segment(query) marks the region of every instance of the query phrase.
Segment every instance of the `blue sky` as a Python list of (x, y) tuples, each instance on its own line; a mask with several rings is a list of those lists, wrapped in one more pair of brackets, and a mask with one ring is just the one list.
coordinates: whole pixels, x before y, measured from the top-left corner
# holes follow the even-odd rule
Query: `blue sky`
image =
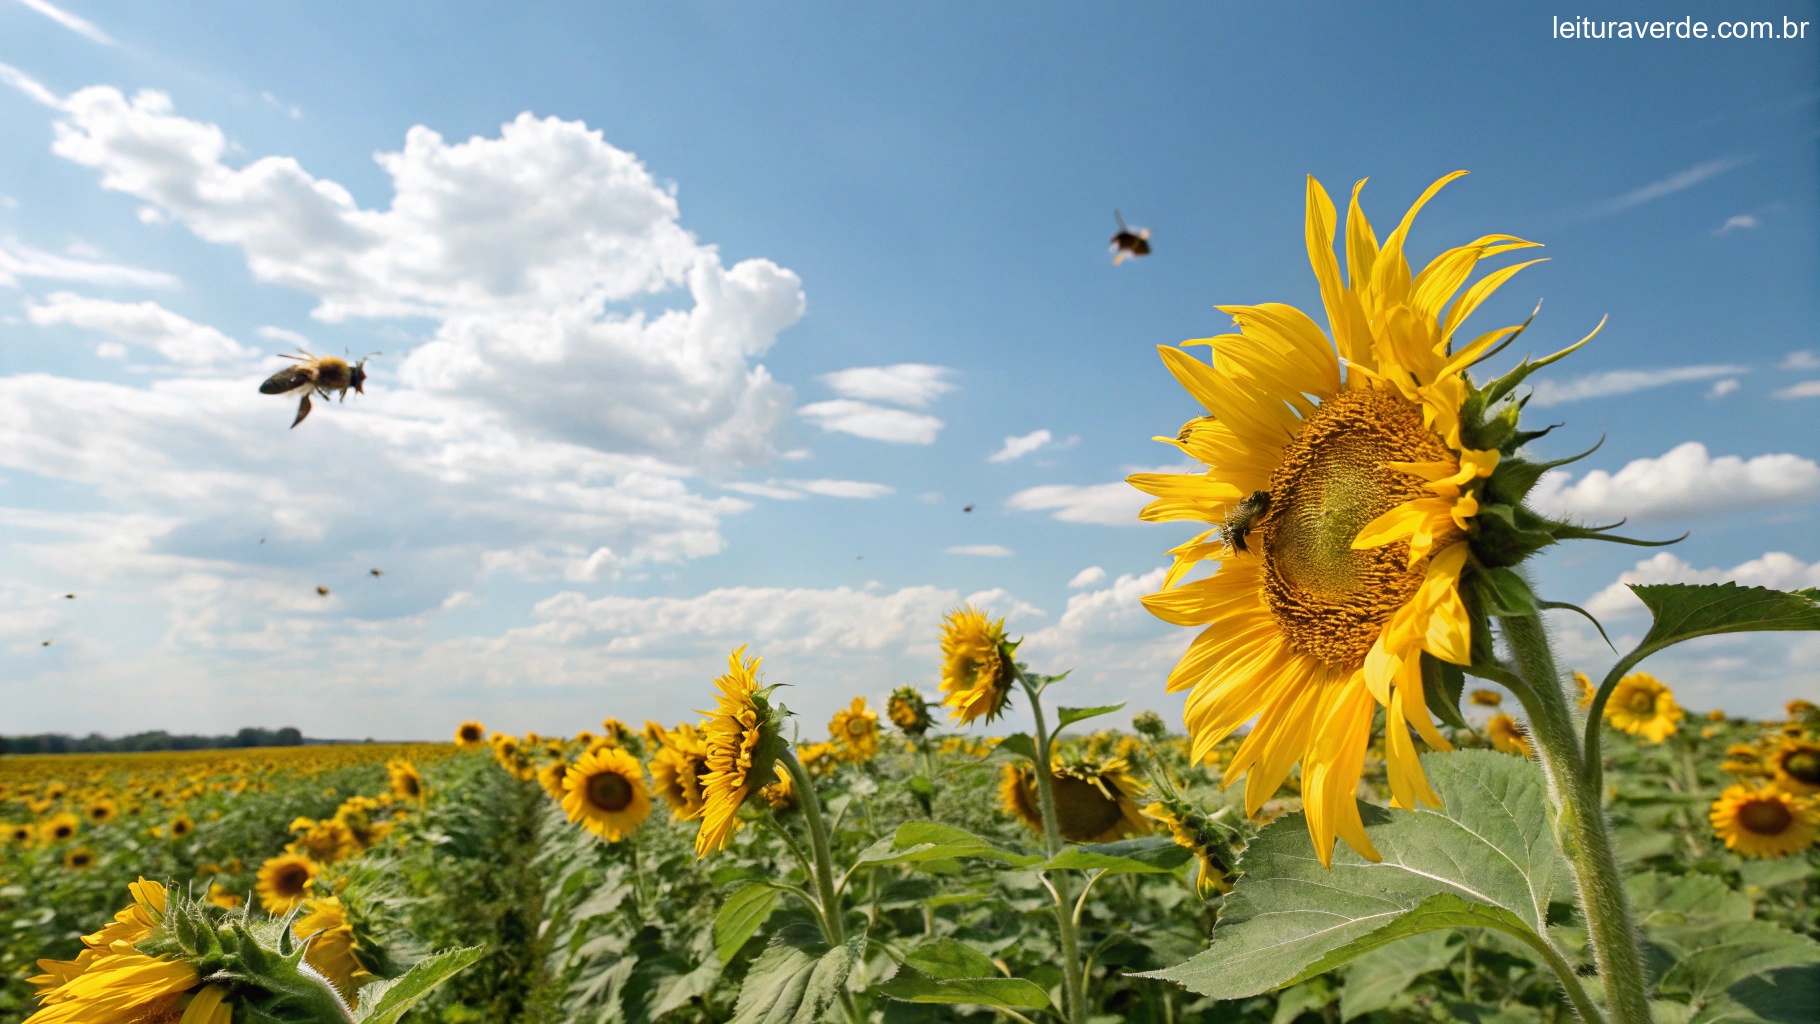
[[(1524, 272), (1477, 315), (1483, 331), (1544, 305), (1528, 343), (1550, 349), (1608, 327), (1537, 389), (1532, 415), (1562, 424), (1544, 454), (1604, 447), (1542, 490), (1548, 508), (1689, 541), (1661, 553), (1599, 544), (1555, 550), (1534, 571), (1545, 595), (1595, 607), (1616, 636), (1647, 627), (1619, 580), (1736, 579), (1780, 587), (1819, 585), (1820, 321), (1820, 7), (1808, 2), (1684, 14), (1813, 22), (1804, 41), (1575, 41), (1550, 38), (1554, 12), (1344, 5), (1127, 11), (1100, 5), (553, 5), (504, 17), (494, 5), (402, 6), (201, 4), (179, 19), (141, 5), (0, 0), (0, 553), (0, 684), (7, 732), (298, 725), (315, 736), (439, 737), (470, 715), (503, 729), (575, 730), (602, 716), (685, 718), (734, 644), (751, 642), (811, 732), (845, 696), (933, 682), (939, 612), (971, 596), (1006, 614), (1039, 669), (1078, 668), (1062, 701), (1178, 709), (1161, 676), (1189, 638), (1136, 605), (1186, 525), (1141, 526), (1124, 474), (1173, 461), (1151, 438), (1193, 414), (1153, 347), (1223, 330), (1215, 303), (1286, 301), (1319, 313), (1301, 234), (1305, 174), (1340, 195), (1361, 176), (1373, 220), (1391, 223), (1431, 179), (1469, 168), (1416, 222), (1417, 258), (1496, 230), (1546, 243), (1549, 262)], [(1690, 705), (1762, 713), (1820, 686), (1812, 637), (1704, 641), (1651, 665)], [(317, 351), (376, 352), (369, 389), (287, 431), (292, 407), (255, 387), (303, 339)], [(1104, 248), (1114, 209), (1155, 232), (1153, 257), (1114, 268)], [(1574, 665), (1600, 666), (1597, 636), (1567, 620), (1557, 632)]]

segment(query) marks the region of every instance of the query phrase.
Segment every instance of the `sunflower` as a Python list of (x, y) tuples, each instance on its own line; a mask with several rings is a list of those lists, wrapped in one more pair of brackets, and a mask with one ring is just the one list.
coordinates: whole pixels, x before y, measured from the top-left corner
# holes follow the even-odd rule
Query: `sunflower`
[(1579, 690), (1579, 705), (1582, 710), (1589, 710), (1596, 695), (1597, 689), (1586, 674), (1576, 670), (1571, 674)]
[(413, 764), (404, 760), (389, 760), (386, 766), (390, 781), (390, 792), (397, 799), (414, 801), (421, 803), (424, 798), (424, 789), (421, 776)]
[(1728, 773), (1744, 775), (1774, 775), (1774, 770), (1763, 762), (1762, 753), (1753, 745), (1742, 743), (1734, 743), (1727, 747), (1721, 769)]
[[(1316, 852), (1327, 863), (1336, 834), (1365, 856), (1376, 859), (1354, 797), (1376, 706), (1385, 708), (1389, 783), (1396, 806), (1440, 803), (1423, 775), (1410, 727), (1433, 749), (1451, 748), (1430, 717), (1424, 694), (1423, 660), (1470, 663), (1474, 617), (1461, 596), (1464, 576), (1515, 564), (1550, 542), (1595, 531), (1543, 518), (1520, 504), (1537, 475), (1516, 453), (1534, 434), (1516, 430), (1516, 403), (1505, 400), (1525, 375), (1564, 354), (1536, 360), (1480, 388), (1465, 372), (1522, 331), (1522, 325), (1492, 331), (1456, 348), (1454, 334), (1468, 315), (1527, 262), (1492, 272), (1455, 297), (1480, 260), (1534, 245), (1508, 235), (1491, 235), (1443, 253), (1412, 277), (1403, 246), (1415, 214), (1457, 171), (1432, 184), (1381, 246), (1353, 194), (1345, 231), (1349, 279), (1343, 282), (1334, 250), (1335, 208), (1318, 182), (1308, 179), (1306, 240), (1333, 337), (1290, 305), (1222, 306), (1240, 332), (1187, 343), (1212, 347), (1211, 363), (1175, 347), (1159, 347), (1170, 372), (1209, 412), (1163, 440), (1209, 468), (1202, 474), (1135, 474), (1129, 483), (1155, 497), (1140, 518), (1219, 524), (1176, 548), (1161, 592), (1144, 600), (1154, 614), (1177, 625), (1205, 627), (1169, 676), (1168, 691), (1191, 690), (1184, 712), (1196, 759), (1246, 722), (1256, 722), (1224, 772), (1226, 785), (1246, 776), (1246, 811), (1255, 813), (1301, 761), (1304, 805)], [(1221, 563), (1213, 577), (1189, 580), (1190, 571), (1206, 560)]]
[(352, 831), (344, 821), (332, 818), (319, 821), (308, 818), (300, 817), (293, 820), (289, 827), (298, 838), (286, 846), (286, 852), (304, 855), (319, 863), (333, 863), (358, 854), (361, 848)]
[(965, 724), (982, 719), (989, 723), (1003, 712), (1009, 701), (1013, 667), (1010, 663), (1009, 650), (1015, 646), (1007, 644), (1002, 619), (988, 620), (984, 612), (969, 604), (947, 613), (942, 624), (941, 639), (943, 705), (950, 708), (950, 720)]
[(1487, 732), (1494, 749), (1503, 752), (1528, 757), (1533, 756), (1527, 728), (1506, 713), (1499, 713), (1491, 717), (1487, 724)]
[(926, 734), (933, 724), (927, 701), (914, 686), (902, 686), (892, 693), (887, 704), (887, 716), (894, 725), (907, 736), (917, 739)]
[(119, 813), (119, 804), (111, 798), (102, 796), (90, 801), (83, 814), (88, 822), (95, 825), (105, 824), (115, 819)]
[(1769, 756), (1769, 767), (1774, 769), (1776, 785), (1795, 795), (1809, 796), (1820, 793), (1820, 744), (1798, 740), (1786, 740)]
[(96, 856), (93, 851), (84, 846), (72, 849), (66, 853), (63, 859), (63, 866), (70, 870), (86, 870), (94, 866), (96, 860)]
[(1473, 689), (1469, 695), (1469, 700), (1475, 705), (1487, 707), (1497, 707), (1501, 705), (1503, 698), (1501, 693), (1487, 689)]
[(537, 780), (541, 788), (554, 800), (560, 803), (565, 795), (564, 779), (570, 767), (569, 762), (559, 759), (540, 768), (537, 775)]
[(1716, 723), (1722, 723), (1726, 721), (1728, 715), (1721, 709), (1716, 708), (1709, 710), (1706, 717), (1710, 721)]
[(80, 820), (73, 813), (62, 812), (46, 820), (39, 828), (44, 841), (52, 843), (66, 841), (74, 837), (80, 826)]
[(566, 772), (562, 783), (564, 791), (561, 803), (571, 822), (579, 822), (588, 830), (608, 842), (618, 842), (638, 827), (650, 813), (651, 805), (640, 764), (630, 753), (618, 748), (605, 748), (585, 755)]
[(1605, 706), (1604, 716), (1613, 727), (1657, 745), (1677, 731), (1677, 723), (1685, 716), (1668, 687), (1648, 673), (1636, 673), (1620, 678)]
[(15, 823), (5, 827), (9, 844), (21, 846), (30, 845), (38, 838), (38, 830), (28, 823)]
[(830, 733), (839, 757), (844, 760), (855, 762), (869, 761), (877, 755), (879, 748), (879, 730), (877, 713), (869, 709), (863, 696), (855, 696), (849, 707), (836, 712), (830, 722)]
[(660, 730), (655, 753), (648, 765), (655, 789), (670, 807), (676, 820), (691, 820), (700, 816), (704, 807), (702, 780), (707, 774), (707, 749), (702, 737), (694, 726), (684, 723), (674, 731)]
[(187, 815), (180, 814), (169, 822), (168, 829), (170, 836), (174, 839), (181, 839), (189, 837), (194, 833), (195, 827), (194, 821)]
[(605, 737), (620, 745), (626, 745), (636, 738), (634, 732), (617, 718), (609, 716), (603, 719), (602, 726)]
[(781, 813), (795, 808), (799, 804), (793, 779), (781, 761), (774, 764), (777, 781), (761, 788), (760, 794), (770, 809), (775, 813)]
[(338, 897), (332, 896), (305, 902), (303, 913), (293, 922), (292, 931), (297, 940), (310, 942), (304, 960), (332, 984), (343, 998), (352, 1002), (356, 990), (372, 976), (356, 955), (360, 947), (344, 906)]
[(1154, 802), (1142, 810), (1144, 815), (1161, 823), (1168, 831), (1176, 844), (1192, 851), (1198, 863), (1197, 890), (1203, 898), (1231, 891), (1233, 874), (1229, 861), (1230, 853), (1224, 835), (1206, 818), (1187, 806), (1173, 806), (1165, 802)]
[[(1102, 761), (1080, 758), (1052, 766), (1052, 783), (1058, 827), (1063, 839), (1079, 843), (1108, 842), (1150, 830), (1137, 801), (1143, 794), (1144, 786), (1131, 772), (1128, 763), (1118, 757)], [(1018, 819), (1040, 835), (1044, 830), (1034, 766), (1021, 761), (1006, 765), (1000, 785), (1001, 810)]]
[(211, 883), (206, 898), (210, 904), (227, 909), (237, 909), (243, 904), (244, 900), (243, 896), (228, 890), (218, 883)]
[(288, 853), (266, 860), (258, 870), (256, 877), (256, 890), (263, 908), (273, 915), (282, 916), (301, 904), (320, 870), (316, 862), (300, 854)]
[(73, 961), (38, 960), (42, 974), (28, 979), (39, 992), (42, 1007), (28, 1019), (28, 1024), (149, 1024), (156, 1021), (177, 1024), (228, 1024), (232, 1009), (222, 1001), (226, 990), (214, 985), (195, 991), (202, 982), (194, 965), (183, 959), (147, 956), (132, 945), (149, 937), (162, 921), (167, 907), (167, 893), (160, 884), (142, 879), (128, 886), (134, 902), (115, 915), (114, 921), (95, 933), (82, 937), (83, 949)]
[(1776, 858), (1799, 852), (1813, 843), (1820, 830), (1820, 815), (1811, 799), (1782, 791), (1774, 785), (1759, 788), (1733, 784), (1712, 805), (1710, 816), (1714, 830), (1729, 849), (1743, 856), (1767, 858)]
[(699, 857), (726, 847), (736, 824), (736, 813), (758, 781), (771, 775), (778, 748), (778, 728), (768, 701), (769, 689), (759, 687), (757, 674), (762, 658), (744, 659), (744, 646), (731, 651), (728, 672), (717, 678), (716, 708), (703, 725), (709, 772), (702, 780), (704, 821), (694, 844)]
[(796, 752), (799, 762), (812, 776), (823, 777), (833, 773), (837, 765), (838, 751), (833, 743), (815, 743), (799, 747)]
[(478, 749), (484, 745), (487, 733), (484, 725), (477, 721), (467, 721), (460, 724), (455, 732), (454, 741), (458, 748), (466, 750)]
[(1785, 711), (1788, 718), (1793, 719), (1804, 718), (1818, 710), (1815, 704), (1804, 699), (1796, 698), (1785, 703)]

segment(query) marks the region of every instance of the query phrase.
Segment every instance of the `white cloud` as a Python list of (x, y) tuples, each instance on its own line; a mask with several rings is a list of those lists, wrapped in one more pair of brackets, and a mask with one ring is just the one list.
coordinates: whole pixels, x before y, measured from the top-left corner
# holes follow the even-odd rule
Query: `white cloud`
[(65, 28), (97, 43), (108, 46), (116, 45), (115, 41), (106, 33), (91, 22), (56, 6), (45, 0), (18, 0), (21, 4), (49, 18)]
[(101, 286), (124, 286), (159, 289), (177, 288), (181, 282), (176, 276), (163, 272), (85, 259), (76, 259), (45, 252), (26, 246), (11, 238), (0, 239), (0, 286), (17, 287), (21, 278), (33, 278), (80, 282)]
[(214, 328), (193, 322), (153, 302), (126, 303), (85, 297), (66, 292), (50, 294), (43, 302), (27, 306), (27, 318), (39, 326), (68, 325), (101, 332), (119, 340), (154, 350), (166, 358), (191, 367), (250, 358), (256, 353)]
[(1812, 380), (1798, 383), (1772, 392), (1774, 398), (1788, 400), (1806, 398), (1820, 397), (1820, 380)]
[(938, 365), (909, 363), (886, 366), (857, 367), (824, 374), (820, 379), (841, 397), (866, 402), (883, 402), (922, 409), (954, 388), (951, 378), (955, 371)]
[(988, 461), (996, 463), (1011, 461), (1038, 450), (1051, 443), (1054, 435), (1047, 429), (1039, 429), (1026, 435), (1006, 437), (1001, 448), (988, 457)]
[(13, 66), (0, 62), (0, 82), (14, 88), (39, 104), (49, 107), (59, 107), (61, 102), (58, 97), (40, 82)]
[(129, 349), (118, 342), (101, 342), (96, 347), (96, 355), (101, 358), (120, 360), (127, 358)]
[(265, 339), (283, 344), (295, 349), (307, 350), (310, 344), (310, 339), (302, 333), (285, 328), (269, 325), (258, 327), (255, 333)]
[(1573, 473), (1557, 470), (1546, 474), (1532, 493), (1533, 504), (1549, 513), (1591, 520), (1688, 518), (1801, 500), (1820, 493), (1820, 464), (1794, 454), (1764, 454), (1746, 460), (1737, 456), (1712, 457), (1703, 444), (1687, 441), (1659, 457), (1633, 460), (1615, 474), (1596, 469), (1573, 481)]
[(1813, 350), (1796, 350), (1788, 355), (1779, 365), (1780, 370), (1811, 370), (1820, 369), (1820, 355)]
[(301, 119), (303, 115), (302, 109), (294, 104), (287, 103), (268, 90), (261, 93), (261, 97), (266, 103), (283, 112), (293, 120)]
[(1748, 160), (1741, 158), (1721, 158), (1702, 163), (1628, 192), (1596, 207), (1598, 213), (1616, 213), (1688, 189), (1743, 165)]
[(1103, 581), (1106, 577), (1106, 571), (1101, 566), (1090, 566), (1080, 571), (1068, 581), (1067, 586), (1072, 589), (1077, 589), (1094, 585)]
[(810, 480), (773, 478), (760, 483), (748, 482), (729, 483), (724, 485), (728, 490), (779, 500), (800, 500), (812, 495), (840, 498), (870, 500), (893, 494), (895, 488), (879, 483), (832, 479), (820, 479)]
[(1537, 381), (1531, 403), (1540, 407), (1588, 399), (1626, 394), (1690, 381), (1738, 376), (1749, 372), (1749, 367), (1736, 365), (1700, 365), (1655, 369), (1604, 371), (1564, 380), (1544, 379)]
[(825, 431), (845, 433), (867, 439), (892, 443), (929, 445), (933, 443), (945, 423), (936, 417), (849, 399), (836, 399), (802, 406), (796, 410), (798, 415), (813, 422)]
[(945, 553), (965, 556), (986, 557), (1008, 557), (1014, 554), (1012, 550), (1001, 545), (987, 544), (974, 544), (952, 546), (945, 549)]
[[(1057, 521), (1119, 526), (1138, 525), (1138, 512), (1152, 499), (1122, 480), (1116, 482), (1092, 485), (1041, 485), (1016, 492), (1007, 499), (1007, 507), (1014, 511), (1048, 511)], [(1173, 466), (1139, 471), (1184, 473), (1184, 467)]]
[(1100, 704), (1122, 699), (1134, 701), (1135, 707), (1156, 707), (1166, 699), (1162, 693), (1163, 680), (1188, 641), (1189, 633), (1155, 618), (1141, 605), (1141, 597), (1157, 592), (1166, 571), (1161, 567), (1142, 574), (1122, 574), (1105, 588), (1072, 594), (1055, 624), (1028, 635), (1019, 650), (1046, 671), (1071, 670), (1070, 682), (1092, 686), (1092, 693), (1105, 695), (1089, 703)]
[(1708, 399), (1715, 400), (1727, 396), (1739, 390), (1741, 386), (1740, 382), (1734, 378), (1727, 378), (1716, 382), (1708, 391)]
[(1660, 552), (1620, 575), (1618, 580), (1591, 597), (1584, 605), (1594, 616), (1620, 618), (1645, 614), (1648, 610), (1629, 588), (1628, 584), (1688, 583), (1693, 584), (1731, 582), (1780, 590), (1794, 590), (1820, 586), (1820, 562), (1806, 563), (1788, 553), (1772, 552), (1728, 569), (1698, 569), (1671, 552)]
[(1730, 216), (1720, 228), (1716, 229), (1714, 234), (1723, 235), (1735, 230), (1747, 230), (1756, 228), (1760, 226), (1760, 221), (1756, 216), (1749, 214), (1743, 214)]

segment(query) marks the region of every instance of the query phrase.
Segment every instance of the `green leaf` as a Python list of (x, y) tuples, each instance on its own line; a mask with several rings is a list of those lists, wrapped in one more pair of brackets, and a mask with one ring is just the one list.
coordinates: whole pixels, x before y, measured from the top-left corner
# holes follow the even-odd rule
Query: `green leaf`
[(1034, 866), (1039, 870), (1099, 870), (1111, 874), (1146, 873), (1171, 873), (1192, 857), (1192, 851), (1177, 844), (1167, 836), (1152, 836), (1116, 842), (1069, 847), (1055, 857)]
[(798, 924), (780, 931), (747, 971), (738, 999), (732, 1024), (816, 1024), (824, 1019), (824, 1011), (834, 1000), (859, 957), (864, 936), (856, 936), (837, 948), (828, 948), (815, 928)]
[(1367, 833), (1384, 860), (1370, 862), (1340, 843), (1330, 872), (1313, 856), (1303, 815), (1293, 814), (1266, 826), (1242, 853), (1240, 879), (1225, 900), (1208, 949), (1184, 963), (1148, 976), (1174, 981), (1204, 995), (1225, 999), (1251, 997), (1332, 969), (1397, 938), (1435, 928), (1469, 926), (1497, 928), (1559, 957), (1544, 935), (1549, 903), (1570, 880), (1567, 865), (1553, 844), (1544, 788), (1537, 768), (1527, 760), (1487, 751), (1424, 754), (1422, 764), (1444, 806), (1406, 811), (1359, 805)]
[(1820, 630), (1820, 602), (1808, 592), (1789, 593), (1765, 588), (1723, 584), (1680, 584), (1634, 585), (1630, 588), (1650, 610), (1656, 620), (1632, 656), (1633, 660), (1694, 637), (1734, 632)]
[(1469, 606), (1478, 614), (1499, 617), (1537, 614), (1537, 600), (1527, 582), (1514, 569), (1497, 567), (1480, 567), (1467, 574), (1463, 582)]
[(1706, 928), (1682, 933), (1682, 954), (1658, 982), (1658, 989), (1665, 994), (1686, 994), (1697, 1003), (1706, 1001), (1747, 978), (1779, 969), (1820, 963), (1820, 943), (1764, 920), (1726, 921)]
[(480, 958), (484, 951), (481, 946), (448, 950), (426, 957), (397, 979), (372, 983), (360, 990), (360, 1007), (356, 1015), (357, 1024), (394, 1024), (411, 1008), (434, 990)]
[(1057, 732), (1072, 724), (1095, 717), (1113, 713), (1124, 708), (1127, 702), (1121, 702), (1116, 704), (1087, 708), (1078, 708), (1062, 707), (1058, 708), (1058, 719)]
[(1047, 1009), (1051, 1004), (1044, 990), (1028, 979), (997, 977), (944, 979), (933, 978), (906, 966), (876, 990), (894, 999), (916, 1003), (972, 1004), (990, 1007), (1003, 1007), (1019, 1009)]
[(1001, 751), (1023, 757), (1033, 762), (1037, 760), (1036, 742), (1027, 734), (1019, 732), (1010, 735), (1001, 740), (988, 755), (986, 759), (996, 757)]
[(1424, 686), (1424, 697), (1429, 710), (1446, 724), (1461, 729), (1470, 728), (1460, 709), (1464, 683), (1464, 673), (1460, 667), (1423, 652), (1421, 656)]
[(999, 975), (998, 969), (985, 954), (955, 939), (949, 938), (938, 938), (923, 942), (904, 958), (905, 964), (934, 979), (949, 979), (995, 977)]
[(906, 787), (914, 794), (921, 797), (932, 797), (935, 793), (935, 787), (932, 781), (924, 775), (919, 774), (909, 778), (905, 782)]
[(1432, 931), (1405, 939), (1362, 955), (1347, 966), (1340, 1004), (1341, 1021), (1349, 1021), (1361, 1015), (1390, 1007), (1394, 998), (1405, 991), (1421, 975), (1447, 968), (1465, 946), (1454, 934)]
[(1040, 862), (1042, 857), (1014, 854), (1000, 849), (978, 836), (957, 827), (924, 821), (905, 822), (890, 839), (880, 841), (860, 854), (856, 863), (890, 864), (974, 857), (982, 857), (1000, 860), (1021, 867)]
[(716, 951), (722, 965), (729, 962), (758, 930), (769, 916), (781, 896), (781, 891), (764, 882), (753, 882), (730, 894), (717, 914), (713, 926)]

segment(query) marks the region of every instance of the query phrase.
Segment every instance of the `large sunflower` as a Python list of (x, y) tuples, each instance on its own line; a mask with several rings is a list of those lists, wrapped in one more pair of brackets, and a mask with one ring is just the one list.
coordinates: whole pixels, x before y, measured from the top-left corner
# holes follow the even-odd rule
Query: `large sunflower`
[(1773, 858), (1796, 854), (1813, 843), (1820, 830), (1820, 816), (1812, 800), (1782, 791), (1774, 785), (1758, 788), (1733, 784), (1712, 805), (1710, 816), (1714, 830), (1729, 849), (1743, 856)]
[(281, 916), (288, 913), (302, 902), (320, 870), (317, 864), (305, 855), (290, 853), (271, 858), (265, 861), (256, 873), (256, 891), (265, 910), (274, 915)]
[[(1594, 531), (1544, 519), (1520, 504), (1539, 473), (1515, 472), (1517, 450), (1536, 435), (1518, 431), (1511, 392), (1527, 374), (1565, 353), (1524, 365), (1480, 388), (1465, 373), (1522, 330), (1521, 325), (1495, 330), (1455, 347), (1460, 323), (1527, 262), (1492, 272), (1461, 291), (1479, 261), (1535, 244), (1507, 235), (1489, 235), (1443, 253), (1413, 276), (1403, 250), (1413, 217), (1458, 171), (1432, 184), (1380, 246), (1353, 193), (1346, 224), (1347, 279), (1335, 255), (1336, 209), (1317, 181), (1307, 180), (1306, 243), (1332, 333), (1331, 341), (1309, 316), (1288, 305), (1222, 306), (1239, 331), (1183, 344), (1211, 347), (1210, 362), (1177, 347), (1159, 347), (1169, 371), (1208, 410), (1165, 441), (1208, 468), (1200, 474), (1135, 474), (1130, 483), (1155, 497), (1141, 515), (1147, 521), (1190, 520), (1216, 525), (1176, 548), (1161, 592), (1144, 601), (1154, 614), (1177, 625), (1205, 627), (1169, 676), (1169, 691), (1191, 690), (1184, 711), (1196, 762), (1247, 721), (1255, 723), (1225, 771), (1226, 784), (1246, 777), (1246, 810), (1254, 814), (1300, 764), (1305, 812), (1316, 852), (1328, 863), (1335, 835), (1375, 860), (1354, 796), (1377, 706), (1385, 709), (1386, 760), (1394, 803), (1440, 803), (1421, 770), (1411, 728), (1432, 748), (1448, 749), (1424, 702), (1423, 660), (1469, 664), (1474, 623), (1461, 593), (1463, 573), (1513, 565), (1549, 542)], [(1220, 563), (1215, 575), (1189, 581), (1189, 572), (1205, 561)]]
[(704, 807), (702, 780), (707, 774), (707, 749), (699, 731), (693, 726), (683, 722), (674, 732), (657, 727), (654, 754), (648, 765), (656, 791), (672, 809), (673, 816), (678, 820), (690, 820), (700, 816)]
[(1007, 643), (1002, 619), (989, 620), (984, 612), (969, 604), (946, 614), (942, 625), (941, 640), (943, 705), (949, 708), (951, 720), (965, 724), (981, 719), (991, 723), (1009, 703), (1012, 667), (1006, 655)]
[(698, 857), (725, 848), (735, 828), (737, 811), (752, 791), (772, 777), (778, 745), (777, 726), (766, 694), (757, 681), (760, 658), (745, 659), (743, 646), (730, 652), (728, 672), (714, 680), (719, 690), (714, 711), (701, 713), (709, 716), (703, 726), (709, 772), (701, 781), (704, 803), (701, 826), (695, 844)]
[(830, 733), (838, 755), (845, 761), (864, 762), (876, 757), (879, 749), (879, 736), (878, 715), (868, 707), (864, 696), (855, 696), (849, 707), (838, 710), (830, 721)]
[(608, 842), (618, 842), (637, 828), (649, 814), (652, 805), (645, 786), (644, 774), (636, 758), (624, 749), (608, 747), (585, 754), (564, 774), (562, 805), (569, 818)]
[(1613, 727), (1658, 745), (1676, 731), (1684, 714), (1667, 686), (1648, 673), (1635, 673), (1624, 677), (1616, 684), (1604, 709), (1604, 717)]
[[(1145, 789), (1122, 757), (1100, 760), (1078, 758), (1052, 766), (1052, 782), (1058, 828), (1064, 840), (1080, 843), (1108, 842), (1148, 831), (1150, 827), (1138, 802)], [(1020, 760), (1005, 767), (1000, 784), (1001, 809), (1039, 834), (1044, 830), (1034, 766)]]
[(1809, 796), (1820, 793), (1820, 744), (1798, 740), (1785, 740), (1768, 758), (1768, 766), (1774, 770), (1776, 783), (1781, 788), (1797, 795)]

